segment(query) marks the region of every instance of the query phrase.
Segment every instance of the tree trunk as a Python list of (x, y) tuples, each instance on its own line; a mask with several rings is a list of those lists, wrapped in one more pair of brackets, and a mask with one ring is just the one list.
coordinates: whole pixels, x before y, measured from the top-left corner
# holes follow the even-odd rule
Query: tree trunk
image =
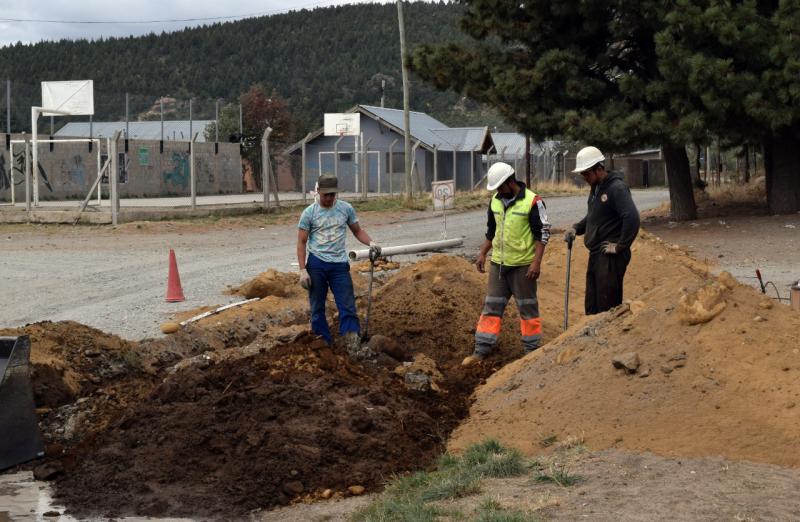
[(798, 161), (800, 146), (800, 140), (794, 132), (794, 129), (787, 129), (768, 135), (764, 141), (764, 160), (766, 179), (767, 202), (771, 214), (788, 214), (800, 211), (800, 167)]
[(749, 145), (745, 143), (744, 148), (744, 182), (749, 184), (750, 180), (750, 158)]
[(693, 220), (697, 218), (697, 210), (694, 198), (692, 182), (688, 156), (684, 146), (664, 145), (663, 150), (670, 193), (671, 217), (677, 221)]

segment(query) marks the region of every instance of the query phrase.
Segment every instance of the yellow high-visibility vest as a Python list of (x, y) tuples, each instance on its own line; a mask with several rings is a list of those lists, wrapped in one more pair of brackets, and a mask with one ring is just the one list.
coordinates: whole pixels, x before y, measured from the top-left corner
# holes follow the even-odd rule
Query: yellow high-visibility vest
[(501, 200), (492, 196), (490, 207), (494, 215), (496, 226), (495, 236), (492, 242), (492, 253), (491, 260), (496, 263), (507, 266), (519, 266), (528, 265), (533, 261), (535, 254), (534, 244), (535, 240), (529, 224), (529, 217), (536, 195), (533, 191), (526, 188), (524, 198), (517, 201), (506, 210)]

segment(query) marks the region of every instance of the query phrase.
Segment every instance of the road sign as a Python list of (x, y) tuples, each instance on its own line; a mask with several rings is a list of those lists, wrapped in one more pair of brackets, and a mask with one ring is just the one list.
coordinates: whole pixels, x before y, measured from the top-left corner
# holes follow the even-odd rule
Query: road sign
[(432, 182), (432, 197), (434, 204), (434, 210), (445, 210), (454, 208), (455, 190), (455, 180)]

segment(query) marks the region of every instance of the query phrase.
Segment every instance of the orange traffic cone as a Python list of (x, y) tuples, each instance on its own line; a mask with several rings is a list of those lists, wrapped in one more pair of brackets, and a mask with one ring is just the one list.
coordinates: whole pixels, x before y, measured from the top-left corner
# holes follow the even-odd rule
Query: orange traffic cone
[(169, 254), (169, 267), (168, 282), (166, 300), (168, 302), (177, 302), (184, 301), (185, 299), (182, 289), (174, 250), (170, 249)]

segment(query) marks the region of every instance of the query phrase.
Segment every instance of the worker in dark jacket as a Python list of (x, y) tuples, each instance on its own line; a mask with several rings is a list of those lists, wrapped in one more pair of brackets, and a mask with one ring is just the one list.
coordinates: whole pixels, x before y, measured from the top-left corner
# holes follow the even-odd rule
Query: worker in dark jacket
[(586, 279), (585, 310), (587, 315), (596, 314), (610, 309), (622, 303), (624, 275), (631, 258), (631, 245), (636, 237), (640, 226), (640, 218), (628, 187), (619, 173), (606, 171), (603, 162), (605, 158), (597, 147), (585, 147), (579, 151), (576, 157), (576, 169), (572, 172), (581, 174), (591, 186), (587, 215), (566, 232), (565, 241), (570, 242), (578, 235), (584, 235), (584, 243), (590, 253)]

